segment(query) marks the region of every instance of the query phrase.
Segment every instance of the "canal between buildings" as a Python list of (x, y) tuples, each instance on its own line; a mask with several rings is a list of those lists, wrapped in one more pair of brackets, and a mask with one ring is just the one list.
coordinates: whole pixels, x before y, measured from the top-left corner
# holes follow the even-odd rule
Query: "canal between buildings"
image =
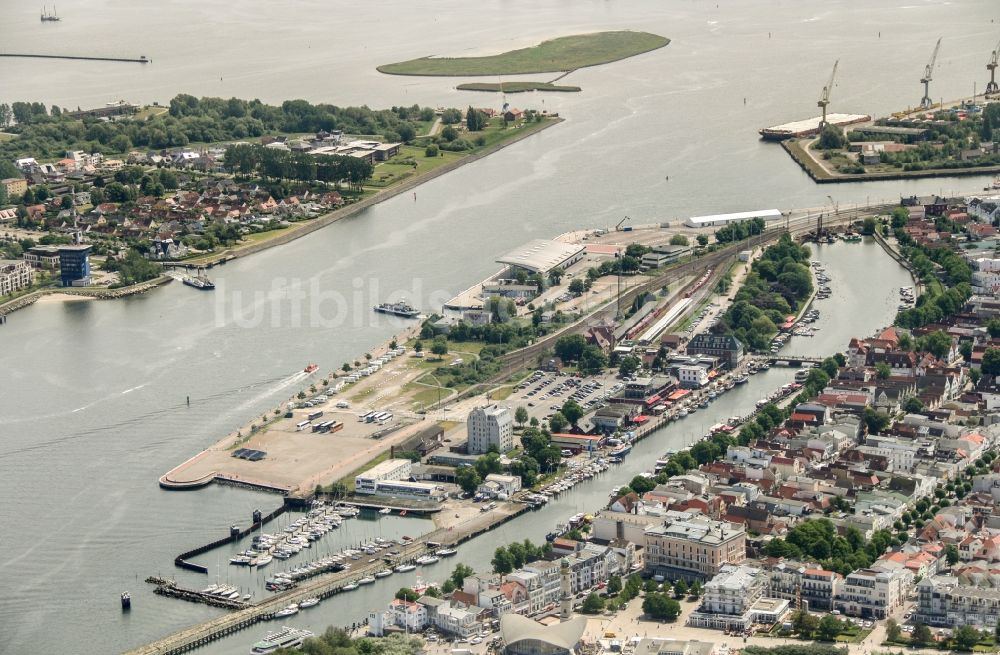
[[(121, 651), (213, 616), (215, 609), (154, 596), (146, 575), (174, 576), (201, 589), (217, 576), (214, 552), (201, 557), (211, 575), (190, 577), (172, 567), (175, 554), (225, 535), (231, 523), (247, 524), (254, 508), (270, 510), (279, 498), (216, 485), (193, 493), (165, 492), (155, 485), (158, 476), (257, 415), (268, 412), (297, 390), (295, 376), (311, 360), (330, 371), (408, 325), (370, 312), (375, 303), (405, 298), (426, 312), (496, 269), (495, 258), (523, 242), (589, 226), (613, 226), (627, 213), (637, 225), (725, 211), (830, 206), (828, 195), (841, 204), (982, 187), (990, 177), (817, 186), (776, 145), (758, 141), (757, 128), (815, 115), (815, 98), (836, 58), (841, 60), (835, 110), (880, 115), (914, 103), (920, 94), (913, 46), (945, 37), (934, 90), (947, 99), (966, 95), (994, 41), (995, 2), (974, 0), (957, 5), (932, 1), (909, 7), (846, 0), (586, 3), (540, 2), (486, 5), (443, 0), (433, 8), (400, 0), (331, 8), (316, 2), (277, 3), (251, 0), (242, 3), (73, 0), (59, 6), (62, 23), (47, 25), (21, 3), (0, 3), (8, 51), (149, 56), (153, 65), (0, 60), (0, 101), (28, 100), (85, 108), (117, 100), (166, 102), (177, 93), (261, 98), (272, 103), (295, 97), (341, 105), (499, 105), (498, 97), (454, 90), (456, 80), (381, 76), (374, 66), (433, 53), (460, 55), (525, 46), (553, 36), (607, 29), (645, 29), (674, 39), (668, 47), (633, 59), (575, 72), (565, 80), (584, 92), (508, 97), (516, 105), (560, 112), (566, 122), (300, 240), (210, 271), (219, 288), (211, 295), (175, 284), (124, 301), (38, 302), (0, 325), (0, 580), (0, 652), (70, 651), (87, 655)], [(462, 547), (460, 556), (431, 568), (426, 577), (440, 580), (457, 560), (485, 569), (497, 543), (528, 537), (536, 541), (571, 513), (598, 510), (610, 489), (730, 415), (743, 414), (793, 373), (773, 369), (637, 446), (625, 463), (535, 512)], [(905, 273), (873, 244), (838, 244), (817, 249), (833, 279), (833, 297), (817, 305), (823, 313), (817, 337), (793, 339), (788, 351), (829, 353), (891, 321)], [(314, 629), (359, 619), (410, 577), (399, 576), (319, 606), (293, 620)], [(389, 537), (420, 532), (419, 520), (393, 517), (374, 522), (352, 521), (328, 538), (330, 550), (378, 534)], [(204, 648), (204, 652), (243, 652), (262, 627)], [(133, 593), (133, 611), (122, 616), (117, 595), (126, 588)], [(220, 565), (220, 578), (249, 574)], [(70, 52), (84, 44), (107, 52)]]
[[(409, 573), (397, 574), (349, 593), (336, 596), (282, 623), (319, 632), (329, 625), (349, 625), (363, 620), (370, 609), (383, 609), (399, 588), (423, 582), (442, 582), (459, 561), (481, 572), (489, 571), (496, 546), (527, 539), (541, 544), (545, 534), (577, 512), (593, 513), (606, 505), (611, 487), (626, 483), (635, 475), (651, 469), (654, 461), (667, 451), (688, 447), (708, 431), (709, 426), (752, 411), (756, 402), (792, 380), (796, 369), (773, 367), (718, 398), (709, 407), (661, 429), (636, 445), (624, 462), (558, 496), (541, 509), (525, 514), (459, 547), (459, 555)], [(893, 321), (898, 303), (898, 288), (912, 284), (909, 274), (889, 257), (870, 239), (860, 244), (843, 243), (812, 245), (814, 259), (821, 261), (831, 279), (832, 296), (813, 305), (822, 312), (813, 337), (793, 337), (781, 354), (826, 355), (844, 351), (851, 336), (866, 336)], [(428, 520), (369, 516), (349, 521), (339, 530), (327, 534), (310, 552), (306, 551), (283, 564), (276, 561), (261, 572), (225, 566), (229, 555), (246, 547), (247, 541), (220, 552), (220, 578), (261, 595), (264, 578), (289, 565), (315, 558), (378, 536), (397, 538), (405, 533), (412, 536), (432, 529)], [(241, 655), (253, 639), (268, 628), (261, 627), (207, 646), (201, 650), (218, 655)], [(208, 577), (185, 573), (180, 579), (190, 578), (192, 586), (207, 585), (206, 579), (214, 580), (214, 570)], [(214, 567), (211, 553), (201, 558), (203, 563)], [(283, 521), (293, 520), (298, 515), (290, 513)]]

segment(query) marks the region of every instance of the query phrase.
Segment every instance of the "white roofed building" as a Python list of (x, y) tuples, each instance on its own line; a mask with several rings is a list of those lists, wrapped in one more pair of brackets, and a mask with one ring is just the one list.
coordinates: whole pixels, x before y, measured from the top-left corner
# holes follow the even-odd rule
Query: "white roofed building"
[(688, 227), (694, 228), (719, 227), (730, 224), (758, 218), (768, 221), (777, 220), (783, 218), (781, 211), (776, 209), (769, 209), (734, 213), (691, 217), (685, 220), (684, 224)]
[(497, 259), (498, 263), (505, 264), (515, 269), (523, 269), (530, 273), (537, 273), (544, 275), (554, 269), (564, 269), (585, 257), (586, 247), (582, 245), (551, 240), (535, 239)]

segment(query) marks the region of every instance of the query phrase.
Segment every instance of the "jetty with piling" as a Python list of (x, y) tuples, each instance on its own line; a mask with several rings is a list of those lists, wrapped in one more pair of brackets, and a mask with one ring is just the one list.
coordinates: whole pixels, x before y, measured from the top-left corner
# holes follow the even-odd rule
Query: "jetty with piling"
[[(128, 652), (128, 655), (179, 655), (274, 617), (275, 613), (291, 604), (314, 596), (323, 600), (343, 592), (345, 586), (391, 565), (383, 559), (370, 563), (353, 562), (353, 566), (348, 570), (322, 575), (313, 580), (301, 583), (293, 588), (276, 594), (257, 603), (212, 619)], [(408, 562), (427, 552), (429, 541), (449, 547), (456, 546), (509, 521), (531, 510), (527, 505), (518, 505), (507, 514), (498, 514), (489, 523), (467, 530), (438, 529), (399, 548), (400, 554), (395, 556), (394, 563)], [(167, 595), (175, 595), (170, 592), (158, 592)]]
[(135, 58), (104, 57), (43, 54), (26, 53), (0, 53), (0, 57), (35, 58), (92, 61), (117, 62), (130, 63), (142, 63), (140, 64), (152, 63), (152, 60), (143, 55)]

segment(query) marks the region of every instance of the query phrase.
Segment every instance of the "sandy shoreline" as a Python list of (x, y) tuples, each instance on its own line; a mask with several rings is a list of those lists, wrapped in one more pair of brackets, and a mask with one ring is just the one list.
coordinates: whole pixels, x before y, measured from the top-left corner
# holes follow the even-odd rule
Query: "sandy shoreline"
[(43, 295), (37, 302), (40, 304), (63, 302), (90, 301), (96, 298), (89, 296), (57, 292)]

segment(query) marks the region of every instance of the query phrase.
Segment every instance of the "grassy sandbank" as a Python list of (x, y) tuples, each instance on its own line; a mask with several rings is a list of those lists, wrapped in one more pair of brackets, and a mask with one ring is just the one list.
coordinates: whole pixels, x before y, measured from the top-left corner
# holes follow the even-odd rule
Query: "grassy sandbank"
[(511, 75), (568, 71), (613, 62), (664, 47), (670, 42), (668, 38), (645, 32), (621, 31), (609, 31), (589, 34), (572, 35), (545, 41), (537, 45), (490, 56), (476, 57), (426, 57), (383, 65), (376, 68), (382, 73), (400, 75), (443, 76)]

